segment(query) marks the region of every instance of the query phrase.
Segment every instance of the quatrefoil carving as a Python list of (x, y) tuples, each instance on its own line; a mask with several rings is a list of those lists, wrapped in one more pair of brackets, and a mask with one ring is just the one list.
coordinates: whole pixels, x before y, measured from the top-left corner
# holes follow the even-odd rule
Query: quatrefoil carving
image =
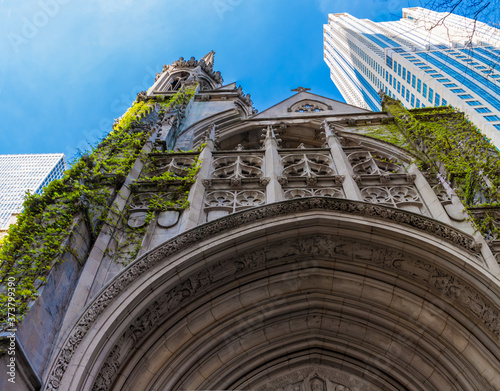
[(256, 190), (234, 191), (221, 191), (208, 192), (205, 199), (205, 209), (223, 209), (232, 212), (238, 210), (265, 204), (265, 192)]
[(285, 191), (285, 199), (290, 199), (307, 197), (316, 196), (330, 197), (341, 198), (345, 198), (342, 188), (330, 188), (310, 189), (296, 188), (294, 189), (290, 189)]
[(422, 203), (417, 191), (413, 186), (399, 186), (387, 187), (369, 186), (371, 187), (366, 187), (361, 190), (361, 194), (366, 202), (373, 203), (383, 204), (399, 208), (408, 205), (422, 206)]

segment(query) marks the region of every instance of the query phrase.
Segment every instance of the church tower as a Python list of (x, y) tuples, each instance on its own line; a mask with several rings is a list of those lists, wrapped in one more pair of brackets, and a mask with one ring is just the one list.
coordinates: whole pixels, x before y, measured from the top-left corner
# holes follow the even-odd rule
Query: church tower
[[(5, 317), (3, 366), (9, 364), (9, 335), (15, 334), (15, 388), (7, 373), (1, 389), (60, 391), (209, 390), (307, 391), (500, 390), (500, 276), (497, 208), (493, 206), (497, 199), (499, 153), (483, 139), (479, 140), (461, 113), (445, 108), (405, 110), (396, 100), (383, 97), (384, 111), (374, 112), (314, 94), (307, 87), (294, 88), (290, 97), (258, 114), (248, 96), (235, 83), (225, 84), (219, 72), (214, 72), (214, 51), (201, 59), (179, 60), (162, 68), (150, 90), (139, 93), (132, 107), (115, 124), (111, 133), (93, 152), (83, 156), (61, 180), (48, 187), (42, 196), (32, 196), (2, 250), (4, 285), (12, 288), (18, 311)], [(469, 167), (483, 167), (471, 180)], [(445, 139), (449, 147), (434, 148)], [(455, 158), (453, 166), (443, 153)]]

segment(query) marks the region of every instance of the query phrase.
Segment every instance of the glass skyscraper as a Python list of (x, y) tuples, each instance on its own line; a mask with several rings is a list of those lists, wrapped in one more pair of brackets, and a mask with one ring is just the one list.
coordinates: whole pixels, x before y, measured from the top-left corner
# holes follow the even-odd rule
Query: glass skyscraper
[(480, 22), (456, 15), (432, 11), (417, 7), (403, 9), (403, 18), (398, 21), (377, 23), (364, 19), (358, 19), (346, 13), (330, 14), (328, 24), (324, 25), (324, 58), (330, 69), (331, 77), (347, 103), (376, 111), (381, 110), (379, 91), (400, 100), (406, 108), (451, 105), (464, 112), (477, 127), (500, 149), (500, 30)]
[(21, 212), (25, 193), (28, 189), (31, 193), (36, 193), (40, 194), (45, 186), (55, 179), (62, 178), (67, 167), (67, 165), (64, 154), (27, 154), (23, 155), (0, 155), (0, 230), (6, 230), (13, 221), (12, 216)]

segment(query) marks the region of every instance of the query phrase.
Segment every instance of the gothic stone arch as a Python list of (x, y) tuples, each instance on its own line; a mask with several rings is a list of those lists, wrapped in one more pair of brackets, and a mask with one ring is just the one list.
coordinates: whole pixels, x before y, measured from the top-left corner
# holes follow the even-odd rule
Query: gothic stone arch
[(106, 286), (88, 307), (67, 338), (51, 371), (46, 390), (189, 390), (216, 389), (329, 391), (334, 390), (494, 390), (500, 388), (499, 344), (500, 334), (499, 304), (488, 285), (473, 238), (451, 227), (409, 212), (388, 207), (330, 198), (303, 198), (269, 205), (237, 213), (194, 228), (157, 247), (132, 264)]

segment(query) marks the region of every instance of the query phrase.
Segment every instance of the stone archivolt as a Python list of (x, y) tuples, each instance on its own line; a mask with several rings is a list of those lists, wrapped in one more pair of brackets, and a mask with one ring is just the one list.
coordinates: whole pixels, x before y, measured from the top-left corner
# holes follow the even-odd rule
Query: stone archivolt
[[(296, 264), (298, 259), (310, 259), (313, 267), (320, 267), (319, 260), (330, 259), (341, 259), (355, 264), (367, 262), (396, 274), (409, 277), (414, 281), (427, 285), (435, 291), (436, 296), (461, 306), (464, 312), (472, 312), (500, 341), (500, 318), (493, 305), (481, 298), (481, 294), (441, 269), (421, 259), (409, 256), (400, 251), (369, 244), (363, 244), (354, 240), (324, 235), (282, 241), (229, 258), (222, 259), (185, 279), (156, 299), (152, 305), (142, 312), (120, 337), (108, 356), (94, 384), (93, 391), (108, 390), (123, 362), (120, 358), (128, 357), (142, 345), (145, 337), (160, 326), (177, 309), (209, 291), (213, 285), (227, 284), (233, 279), (249, 273), (256, 273), (263, 268), (272, 270), (273, 265), (286, 264)], [(307, 261), (302, 261), (305, 266)]]
[[(110, 373), (117, 373), (119, 357), (126, 357), (125, 347), (131, 349), (174, 308), (204, 292), (212, 284), (225, 281), (233, 275), (259, 269), (285, 257), (314, 257), (320, 259), (333, 256), (353, 258), (365, 262), (369, 260), (375, 266), (384, 268), (425, 284), (439, 295), (454, 300), (455, 305), (459, 305), (498, 338), (499, 332), (498, 312), (492, 304), (477, 291), (449, 272), (438, 268), (423, 260), (409, 257), (401, 252), (326, 236), (287, 241), (262, 248), (247, 254), (223, 260), (183, 281), (167, 292), (153, 305), (156, 309), (147, 309), (122, 336), (119, 343), (111, 350), (99, 376), (96, 381), (96, 389), (106, 389)], [(471, 251), (477, 251), (474, 240), (455, 230), (417, 215), (380, 206), (326, 198), (310, 198), (296, 201), (274, 204), (231, 215), (178, 236), (136, 262), (110, 284), (90, 306), (77, 324), (67, 341), (52, 371), (49, 390), (56, 389), (75, 351), (97, 318), (118, 295), (144, 273), (166, 258), (198, 241), (239, 226), (292, 213), (320, 210), (378, 218), (412, 227), (422, 228), (427, 235), (432, 234)]]

